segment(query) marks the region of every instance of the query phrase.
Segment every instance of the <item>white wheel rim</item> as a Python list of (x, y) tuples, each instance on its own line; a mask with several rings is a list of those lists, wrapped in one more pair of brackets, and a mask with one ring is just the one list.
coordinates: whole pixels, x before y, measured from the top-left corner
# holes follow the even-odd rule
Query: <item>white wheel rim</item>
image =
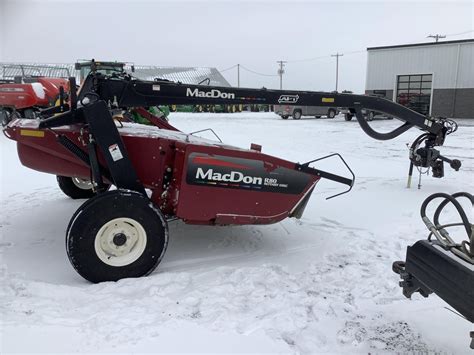
[(135, 262), (143, 253), (146, 247), (147, 241), (147, 236), (145, 231), (141, 224), (135, 220), (128, 218), (117, 218), (108, 222), (102, 226), (96, 235), (95, 240), (95, 250), (98, 257), (101, 261), (108, 265), (116, 267), (125, 266)]
[(93, 185), (91, 181), (87, 179), (84, 179), (76, 177), (73, 177), (71, 178), (74, 185), (80, 189), (85, 190), (91, 190), (93, 187)]

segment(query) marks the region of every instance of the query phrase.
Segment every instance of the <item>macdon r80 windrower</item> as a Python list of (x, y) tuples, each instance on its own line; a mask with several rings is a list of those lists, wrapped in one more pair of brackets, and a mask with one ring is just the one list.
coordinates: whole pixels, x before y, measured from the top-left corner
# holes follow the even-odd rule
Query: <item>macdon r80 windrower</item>
[[(347, 192), (352, 188), (355, 176), (338, 153), (299, 164), (261, 153), (261, 146), (252, 145), (250, 149), (241, 149), (181, 132), (166, 121), (149, 113), (146, 108), (157, 105), (186, 104), (198, 105), (213, 104), (274, 104), (347, 107), (355, 116), (364, 132), (378, 140), (393, 139), (414, 126), (424, 131), (410, 149), (410, 175), (414, 167), (431, 168), (435, 177), (443, 177), (443, 163), (447, 162), (457, 171), (461, 162), (443, 157), (435, 147), (443, 145), (447, 135), (455, 131), (457, 126), (453, 120), (425, 116), (386, 99), (364, 95), (318, 92), (216, 87), (204, 85), (190, 85), (163, 80), (142, 81), (124, 72), (100, 73), (100, 62), (92, 62), (90, 73), (77, 91), (74, 79), (69, 79), (67, 99), (60, 98), (60, 105), (43, 110), (38, 119), (13, 119), (4, 128), (4, 134), (17, 141), (19, 157), (23, 165), (36, 170), (57, 175), (59, 187), (72, 198), (90, 198), (73, 216), (67, 229), (66, 246), (71, 263), (80, 275), (93, 282), (97, 282), (146, 275), (158, 265), (165, 251), (168, 240), (167, 220), (178, 219), (190, 224), (219, 225), (272, 224), (289, 217), (300, 218), (319, 179), (328, 179), (348, 186)], [(383, 112), (402, 121), (401, 125), (390, 132), (380, 133), (371, 128), (362, 115), (363, 108)], [(312, 167), (318, 161), (332, 156), (339, 157), (350, 173), (350, 179)], [(151, 122), (152, 126), (126, 122), (130, 113), (137, 113)], [(107, 191), (112, 184), (117, 190)]]
[[(162, 80), (142, 81), (124, 72), (105, 74), (100, 72), (100, 62), (93, 61), (90, 72), (77, 92), (74, 78), (69, 79), (69, 93), (60, 98), (58, 106), (42, 110), (37, 119), (13, 119), (4, 126), (4, 134), (17, 142), (19, 157), (23, 165), (36, 170), (56, 175), (60, 189), (72, 198), (89, 198), (72, 216), (66, 231), (66, 249), (70, 262), (78, 273), (91, 282), (113, 281), (129, 277), (139, 277), (151, 273), (161, 261), (168, 243), (168, 221), (179, 219), (188, 224), (219, 225), (272, 224), (289, 217), (300, 218), (318, 181), (324, 178), (346, 185), (348, 189), (330, 198), (351, 191), (355, 176), (342, 157), (336, 153), (304, 163), (295, 163), (261, 153), (261, 146), (254, 144), (246, 150), (181, 132), (164, 119), (151, 114), (146, 108), (158, 105), (236, 105), (240, 104), (330, 106), (347, 108), (356, 118), (363, 131), (376, 140), (391, 140), (415, 126), (423, 131), (409, 149), (409, 187), (413, 169), (431, 169), (434, 177), (443, 178), (445, 161), (456, 171), (461, 167), (460, 161), (445, 158), (435, 147), (444, 145), (445, 137), (457, 130), (457, 125), (453, 120), (425, 116), (391, 101), (374, 96), (337, 93), (217, 87), (204, 85), (191, 85)], [(402, 285), (407, 296), (417, 292), (427, 295), (432, 292), (438, 294), (469, 320), (473, 319), (472, 290), (465, 289), (474, 283), (474, 258), (471, 252), (472, 228), (465, 227), (471, 238), (459, 247), (449, 238), (442, 254), (435, 240), (425, 242), (409, 247), (406, 262), (394, 263), (394, 269), (403, 279)], [(382, 112), (403, 122), (398, 128), (386, 133), (375, 131), (365, 120), (362, 110)], [(315, 168), (314, 163), (330, 157), (338, 157), (348, 170), (350, 178), (341, 176)], [(127, 122), (132, 115), (139, 115), (152, 125), (144, 125)], [(443, 226), (435, 226), (432, 232), (445, 238)], [(460, 269), (464, 278), (453, 277)], [(443, 262), (444, 268), (438, 268), (438, 261)], [(112, 184), (117, 190), (107, 191)], [(456, 280), (448, 285), (443, 280)]]

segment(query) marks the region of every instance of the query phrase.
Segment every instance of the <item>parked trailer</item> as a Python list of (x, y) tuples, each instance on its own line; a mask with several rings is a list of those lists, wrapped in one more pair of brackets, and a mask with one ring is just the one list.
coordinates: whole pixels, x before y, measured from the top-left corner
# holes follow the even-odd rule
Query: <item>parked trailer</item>
[(278, 105), (274, 105), (274, 112), (279, 115), (284, 119), (291, 117), (296, 120), (300, 119), (304, 116), (313, 116), (317, 118), (321, 118), (322, 116), (326, 116), (328, 118), (334, 118), (339, 112), (338, 108), (334, 107), (316, 106), (310, 106)]

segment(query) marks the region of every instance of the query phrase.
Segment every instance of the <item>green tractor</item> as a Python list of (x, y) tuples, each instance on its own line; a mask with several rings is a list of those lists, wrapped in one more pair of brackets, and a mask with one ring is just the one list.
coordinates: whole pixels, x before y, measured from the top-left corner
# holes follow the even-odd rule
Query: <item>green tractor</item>
[[(82, 82), (88, 75), (92, 71), (101, 73), (105, 75), (109, 75), (115, 73), (121, 73), (125, 71), (126, 63), (122, 62), (107, 62), (91, 60), (92, 61), (79, 61), (75, 63), (75, 70), (79, 72), (79, 81)], [(131, 65), (131, 71), (134, 72), (134, 67), (135, 66)]]
[[(79, 79), (81, 83), (91, 71), (99, 72), (105, 75), (109, 75), (115, 73), (121, 73), (126, 71), (125, 69), (128, 63), (120, 62), (114, 62), (98, 61), (93, 60), (89, 61), (79, 61), (75, 63), (75, 67), (76, 71), (79, 71)], [(170, 112), (170, 107), (166, 106), (153, 106), (146, 108), (148, 112), (160, 118), (167, 120)], [(150, 122), (144, 118), (137, 112), (133, 111), (130, 118), (137, 123), (146, 124), (150, 124)], [(135, 72), (134, 65), (130, 64), (130, 69), (132, 73)]]

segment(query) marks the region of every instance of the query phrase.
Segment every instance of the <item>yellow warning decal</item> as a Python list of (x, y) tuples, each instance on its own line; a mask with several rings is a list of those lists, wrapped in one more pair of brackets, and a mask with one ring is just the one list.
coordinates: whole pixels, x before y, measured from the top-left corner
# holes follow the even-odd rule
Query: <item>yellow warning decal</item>
[(43, 131), (31, 130), (21, 129), (20, 131), (20, 135), (25, 136), (35, 137), (39, 137), (43, 138), (45, 134), (45, 132)]
[(329, 103), (334, 103), (334, 98), (327, 98), (323, 97), (322, 100), (322, 102)]

